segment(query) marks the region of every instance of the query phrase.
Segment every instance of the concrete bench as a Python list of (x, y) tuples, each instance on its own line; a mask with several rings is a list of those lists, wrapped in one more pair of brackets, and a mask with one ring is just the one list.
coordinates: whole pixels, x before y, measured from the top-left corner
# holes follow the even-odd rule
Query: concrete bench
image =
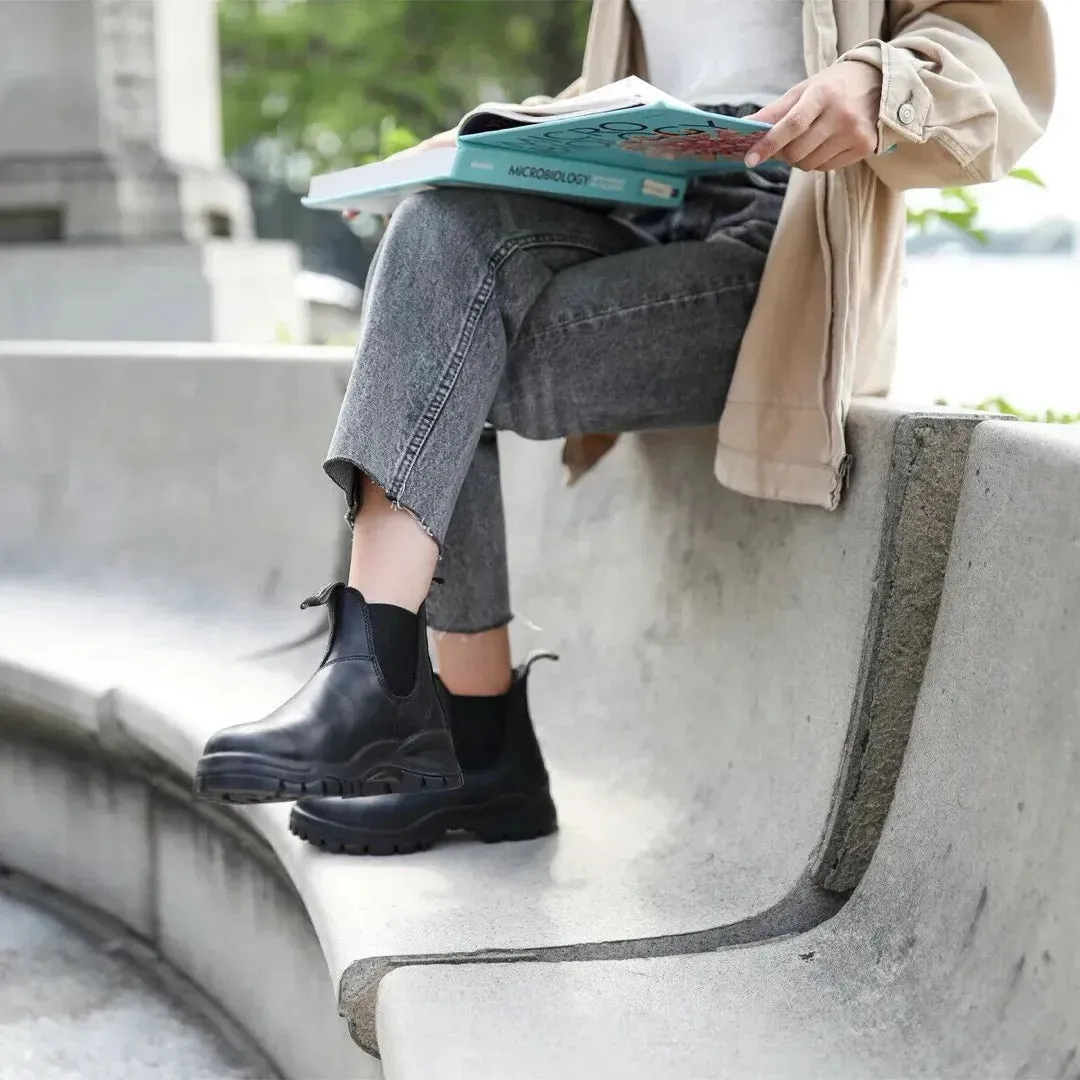
[(346, 352), (176, 346), (17, 343), (0, 349), (0, 864), (27, 873), (119, 919), (154, 950), (197, 982), (258, 1044), (286, 1077), (376, 1077), (379, 1065), (355, 1047), (337, 1013), (336, 991), (307, 908), (260, 829), (245, 818), (191, 802), (190, 763), (200, 725), (188, 726), (182, 709), (157, 713), (135, 688), (161, 691), (173, 681), (214, 696), (220, 717), (242, 718), (291, 691), (307, 658), (289, 644), (319, 631), (319, 621), (297, 612), (303, 593), (336, 575), (345, 543), (340, 502), (317, 472), (347, 373)]
[(1075, 1077), (1080, 1075), (1080, 861), (1080, 622), (1080, 437), (996, 421), (979, 427), (973, 439), (941, 609), (904, 766), (884, 834), (862, 882), (839, 915), (805, 935), (707, 955), (591, 964), (532, 964), (402, 969), (384, 981), (379, 998), (380, 1041), (387, 1080), (497, 1076), (506, 1080), (616, 1076), (632, 1080), (701, 1077)]
[[(0, 505), (14, 509), (0, 529), (0, 721), (5, 753), (0, 792), (0, 860), (119, 915), (220, 1000), (289, 1076), (373, 1075), (378, 1065), (334, 1041), (319, 1021), (333, 992), (357, 1042), (375, 1051), (375, 999), (382, 976), (401, 965), (490, 960), (619, 960), (700, 952), (805, 931), (834, 914), (870, 856), (888, 806), (927, 652), (973, 419), (860, 404), (848, 424), (857, 467), (840, 513), (754, 502), (721, 490), (711, 477), (713, 432), (678, 432), (627, 439), (577, 489), (563, 491), (555, 446), (506, 441), (504, 459), (516, 610), (544, 628), (538, 640), (562, 652), (561, 666), (536, 670), (533, 703), (562, 818), (560, 835), (524, 845), (452, 844), (400, 860), (329, 857), (287, 835), (287, 806), (222, 811), (191, 804), (185, 789), (203, 740), (220, 726), (259, 716), (287, 696), (317, 662), (316, 624), (294, 612), (297, 600), (336, 575), (344, 549), (338, 496), (318, 471), (346, 371), (346, 355), (285, 349), (264, 357), (217, 348), (0, 346)], [(318, 979), (300, 1014), (290, 1019), (298, 988)]]

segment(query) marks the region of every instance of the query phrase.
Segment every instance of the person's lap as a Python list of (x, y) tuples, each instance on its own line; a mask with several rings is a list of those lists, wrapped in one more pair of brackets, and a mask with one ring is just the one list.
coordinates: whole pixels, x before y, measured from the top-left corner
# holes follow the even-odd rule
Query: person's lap
[(717, 420), (722, 412), (742, 336), (749, 320), (766, 257), (758, 249), (722, 234), (711, 240), (644, 246), (571, 266), (557, 273), (535, 303), (508, 350), (505, 370), (489, 416), (494, 427), (537, 439), (599, 431), (614, 432), (708, 423)]
[[(508, 259), (489, 302), (518, 317), (502, 319), (507, 335), (486, 418), (493, 427), (537, 440), (591, 432), (614, 432), (715, 423), (722, 413), (744, 328), (749, 319), (767, 253), (768, 215), (778, 209), (778, 197), (755, 218), (755, 194), (738, 191), (692, 208), (699, 230), (720, 218), (709, 239), (660, 243), (599, 211), (526, 196), (500, 196), (482, 203), (469, 195), (447, 192), (440, 196), (440, 211), (499, 223), (486, 234), (485, 244), (503, 256), (512, 244), (525, 245), (516, 262)], [(471, 390), (451, 394), (431, 435), (441, 464), (460, 454), (454, 472), (464, 476), (444, 539), (440, 573), (446, 582), (428, 598), (431, 626), (468, 634), (504, 623), (511, 617), (497, 446), (491, 438), (463, 447), (457, 410), (471, 403)], [(739, 235), (729, 235), (723, 226), (728, 208)], [(527, 309), (518, 308), (515, 297), (533, 289)], [(555, 239), (574, 236), (579, 247), (558, 246)], [(486, 355), (473, 358), (480, 367), (493, 361)]]

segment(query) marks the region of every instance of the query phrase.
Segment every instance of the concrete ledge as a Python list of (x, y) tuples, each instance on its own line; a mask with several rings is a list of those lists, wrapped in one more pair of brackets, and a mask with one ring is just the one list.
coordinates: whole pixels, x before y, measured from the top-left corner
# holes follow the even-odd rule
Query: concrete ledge
[[(704, 952), (807, 930), (833, 914), (844, 899), (812, 883), (833, 822), (843, 822), (843, 848), (866, 855), (887, 804), (845, 819), (835, 808), (849, 797), (844, 759), (860, 746), (859, 774), (879, 774), (890, 791), (922, 671), (943, 559), (916, 575), (903, 557), (925, 529), (946, 547), (955, 503), (925, 499), (934, 475), (956, 476), (975, 420), (863, 403), (852, 411), (848, 434), (857, 460), (851, 490), (840, 513), (751, 501), (718, 488), (711, 474), (714, 432), (673, 432), (627, 439), (574, 490), (563, 490), (557, 446), (502, 442), (515, 604), (564, 660), (535, 674), (533, 705), (563, 821), (560, 835), (525, 845), (448, 845), (406, 859), (372, 860), (329, 857), (287, 835), (287, 807), (252, 808), (227, 819), (240, 823), (296, 890), (318, 937), (341, 1010), (362, 1047), (375, 1051), (375, 998), (381, 978), (398, 965), (442, 962), (604, 960)], [(342, 550), (338, 496), (317, 474), (344, 373), (336, 353), (253, 355), (234, 350), (6, 346), (0, 353), (0, 389), (16, 406), (0, 415), (0, 496), (16, 510), (0, 541), (0, 678), (12, 739), (60, 740), (136, 771), (114, 800), (107, 784), (94, 805), (126, 807), (149, 824), (131, 838), (150, 852), (112, 892), (75, 858), (79, 881), (110, 911), (130, 885), (125, 916), (197, 968), (196, 944), (168, 936), (173, 886), (184, 899), (174, 918), (199, 913), (188, 885), (220, 898), (227, 885), (207, 839), (207, 868), (175, 845), (153, 798), (134, 810), (145, 776), (184, 785), (206, 737), (222, 726), (258, 717), (283, 701), (318, 660), (310, 647), (290, 648), (319, 629), (286, 611), (328, 577)], [(114, 819), (103, 811), (72, 825), (69, 847), (93, 851), (111, 832)], [(48, 836), (67, 825), (10, 848), (48, 881)], [(906, 661), (876, 682), (883, 641), (907, 641)], [(852, 732), (886, 730), (880, 769)], [(48, 815), (75, 814), (64, 802), (63, 769), (52, 780)], [(226, 972), (197, 974), (228, 998), (241, 992)], [(896, 699), (884, 728), (863, 704)], [(130, 436), (114, 421), (118, 410), (137, 418)], [(233, 931), (208, 914), (215, 936)], [(47, 421), (31, 432), (20, 416)]]
[(713, 954), (611, 963), (408, 968), (390, 973), (379, 994), (379, 1033), (386, 1077), (398, 1080), (496, 1076), (510, 1080), (583, 1080), (603, 1074), (641, 1080), (697, 1076), (764, 1077), (1073, 1077), (1080, 1061), (1080, 969), (1074, 960), (1080, 933), (1080, 865), (1072, 855), (1080, 842), (1080, 632), (1075, 614), (1080, 610), (1080, 437), (1060, 431), (993, 422), (979, 426), (972, 440), (933, 644), (891, 810), (865, 876), (838, 916), (801, 936)]
[[(624, 442), (588, 488), (563, 492), (554, 447), (508, 443), (505, 458), (511, 526), (521, 558), (515, 572), (518, 610), (545, 625), (544, 639), (564, 653), (563, 665), (536, 673), (534, 704), (562, 815), (562, 835), (532, 844), (489, 847), (455, 845), (397, 861), (333, 858), (295, 841), (286, 833), (287, 806), (242, 811), (298, 891), (316, 930), (344, 1014), (362, 1046), (375, 1050), (374, 1005), (380, 979), (397, 965), (451, 960), (610, 959), (703, 952), (805, 930), (834, 914), (842, 900), (813, 887), (808, 877), (837, 783), (853, 702), (865, 676), (863, 628), (875, 607), (874, 568), (888, 539), (888, 464), (916, 428), (897, 409), (861, 409), (850, 426), (862, 465), (845, 510), (838, 514), (749, 502), (718, 490), (711, 479), (706, 432), (663, 435)], [(0, 619), (0, 653), (14, 673), (8, 701), (25, 712), (33, 698), (66, 717), (97, 748), (186, 782), (206, 737), (222, 726), (264, 714), (289, 695), (318, 658), (302, 649), (263, 663), (241, 659), (256, 640), (240, 617), (218, 622), (212, 639), (224, 655), (207, 657), (199, 623), (159, 608), (156, 616), (87, 591), (59, 593), (22, 585), (3, 589), (11, 619)], [(970, 421), (940, 418), (934, 424), (966, 440)], [(111, 817), (100, 834), (73, 842), (90, 850), (107, 840)], [(47, 880), (48, 866), (32, 862), (24, 868)], [(99, 904), (112, 911), (120, 897), (103, 894)], [(300, 632), (281, 621), (278, 637)], [(48, 817), (65, 813), (59, 797)], [(583, 553), (608, 552), (600, 564)]]
[(0, 706), (0, 865), (21, 871), (116, 918), (153, 952), (181, 971), (222, 1008), (285, 1077), (308, 1080), (311, 1076), (374, 1080), (381, 1075), (378, 1064), (356, 1048), (337, 1014), (334, 988), (305, 908), (266, 843), (235, 817), (192, 805), (187, 787), (176, 785), (161, 774), (140, 770), (126, 754), (114, 755), (78, 739), (35, 735), (6, 702)]
[[(235, 1076), (235, 1066), (247, 1067), (247, 1075), (260, 1080), (280, 1080), (280, 1075), (246, 1033), (222, 1013), (220, 1007), (125, 924), (97, 909), (23, 874), (0, 867), (0, 909), (11, 899), (43, 919), (48, 918), (61, 931), (59, 939), (26, 943), (8, 935), (5, 946), (16, 946), (15, 966), (32, 975), (30, 986), (14, 987), (16, 997), (0, 996), (0, 1005), (13, 1012), (17, 1031), (20, 1019), (27, 1021), (29, 1042), (41, 1028), (39, 1017), (25, 1015), (25, 1003), (41, 992), (33, 972), (37, 963), (66, 968), (66, 951), (73, 945), (77, 948), (76, 983), (81, 987), (103, 956), (121, 961), (141, 977), (129, 983), (136, 995), (149, 984), (165, 1001), (179, 1005), (188, 1017), (197, 1017), (220, 1041), (231, 1060), (218, 1061)], [(85, 1036), (100, 1038), (110, 1013), (123, 1015), (133, 1003), (130, 997), (123, 1003), (105, 1000), (92, 993), (89, 1002), (77, 993), (63, 1002), (49, 1001), (48, 1009), (62, 1014), (51, 1019), (48, 1053), (54, 1051), (53, 1034), (67, 1044), (69, 1054), (77, 1054)], [(162, 1060), (157, 1030), (152, 1040), (145, 1040), (146, 1029), (142, 1022), (128, 1024), (118, 1033), (126, 1053), (135, 1052), (136, 1061), (125, 1064), (125, 1069), (143, 1070)], [(202, 1071), (183, 1071), (210, 1064), (193, 1046), (169, 1042), (168, 1054), (175, 1074), (185, 1079), (210, 1075)], [(45, 972), (50, 995), (69, 989), (67, 970)], [(94, 1075), (100, 1071), (90, 1062), (82, 1071)], [(8, 977), (10, 953), (5, 948), (5, 981)], [(182, 1062), (172, 1060), (176, 1049), (185, 1056)], [(5, 1024), (5, 1052), (10, 1047)], [(152, 1011), (141, 1020), (151, 1020), (156, 1013)], [(106, 999), (112, 980), (105, 981)], [(53, 964), (49, 963), (48, 949), (53, 953)]]
[(337, 491), (319, 475), (347, 376), (346, 351), (137, 344), (8, 343), (0, 343), (0, 485), (4, 517), (0, 535), (0, 576), (44, 587), (86, 588), (114, 605), (124, 602), (148, 621), (163, 609), (207, 617), (242, 612), (253, 625), (269, 620), (265, 644), (276, 644), (274, 621), (333, 573), (344, 549), (343, 503)]
[(816, 884), (833, 891), (850, 892), (861, 880), (882, 832), (903, 758), (935, 626), (971, 436), (978, 418), (944, 414), (906, 417), (897, 430), (889, 476), (883, 537), (874, 577), (875, 592), (864, 638), (860, 672), (832, 815), (814, 873)]

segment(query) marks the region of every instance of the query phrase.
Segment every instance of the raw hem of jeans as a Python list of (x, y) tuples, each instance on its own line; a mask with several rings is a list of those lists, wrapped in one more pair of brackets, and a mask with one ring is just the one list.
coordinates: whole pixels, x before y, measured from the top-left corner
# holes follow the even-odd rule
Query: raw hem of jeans
[[(354, 528), (355, 516), (361, 507), (354, 497), (356, 485), (356, 474), (366, 477), (381, 490), (395, 510), (406, 510), (417, 524), (437, 545), (441, 558), (443, 543), (432, 528), (415, 509), (407, 505), (389, 491), (386, 482), (353, 458), (338, 456), (326, 460), (323, 467), (326, 474), (344, 493), (347, 504), (345, 520), (351, 532)], [(342, 484), (334, 474), (332, 467), (346, 465), (353, 469), (352, 483), (348, 485)]]
[(454, 627), (444, 627), (438, 625), (432, 620), (429, 609), (428, 620), (428, 625), (431, 630), (437, 633), (468, 634), (470, 635), (483, 633), (499, 629), (509, 625), (514, 617), (512, 613), (502, 617), (497, 621), (478, 627), (470, 626), (466, 628)]

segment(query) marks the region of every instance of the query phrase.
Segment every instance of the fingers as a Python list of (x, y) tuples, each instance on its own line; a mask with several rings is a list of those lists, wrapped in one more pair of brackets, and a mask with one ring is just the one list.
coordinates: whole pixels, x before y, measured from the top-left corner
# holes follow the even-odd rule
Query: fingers
[(806, 171), (811, 171), (822, 169), (825, 164), (853, 151), (850, 142), (841, 135), (833, 135), (825, 138), (815, 147), (791, 162), (799, 168)]
[(748, 116), (744, 119), (774, 124), (788, 114), (801, 97), (807, 86), (809, 80), (804, 80), (803, 82), (795, 86), (779, 99)]
[(358, 211), (352, 210), (346, 210), (342, 212), (342, 216), (345, 221), (351, 221), (355, 219), (358, 215)]
[(755, 144), (745, 158), (746, 165), (751, 168), (769, 159), (779, 159), (807, 171), (845, 167), (872, 154), (876, 146), (876, 130), (842, 86), (826, 81), (811, 81), (809, 85), (794, 89), (782, 99), (757, 114), (760, 118), (778, 114), (785, 99), (794, 101), (789, 110), (776, 121), (772, 129)]
[[(837, 137), (823, 117), (819, 118), (806, 133), (793, 140), (779, 153), (778, 157), (789, 164), (803, 168), (809, 167), (805, 164), (807, 159), (820, 154), (821, 148)], [(845, 149), (845, 145), (836, 145), (828, 155), (829, 159)]]
[(815, 167), (816, 170), (826, 172), (839, 170), (847, 167), (865, 159), (866, 155), (856, 150), (851, 149)]
[(754, 146), (746, 156), (745, 161), (748, 167), (753, 167), (763, 161), (776, 157), (787, 147), (797, 139), (806, 134), (823, 110), (824, 103), (818, 93), (812, 88), (804, 92), (786, 115), (775, 123), (774, 127)]

